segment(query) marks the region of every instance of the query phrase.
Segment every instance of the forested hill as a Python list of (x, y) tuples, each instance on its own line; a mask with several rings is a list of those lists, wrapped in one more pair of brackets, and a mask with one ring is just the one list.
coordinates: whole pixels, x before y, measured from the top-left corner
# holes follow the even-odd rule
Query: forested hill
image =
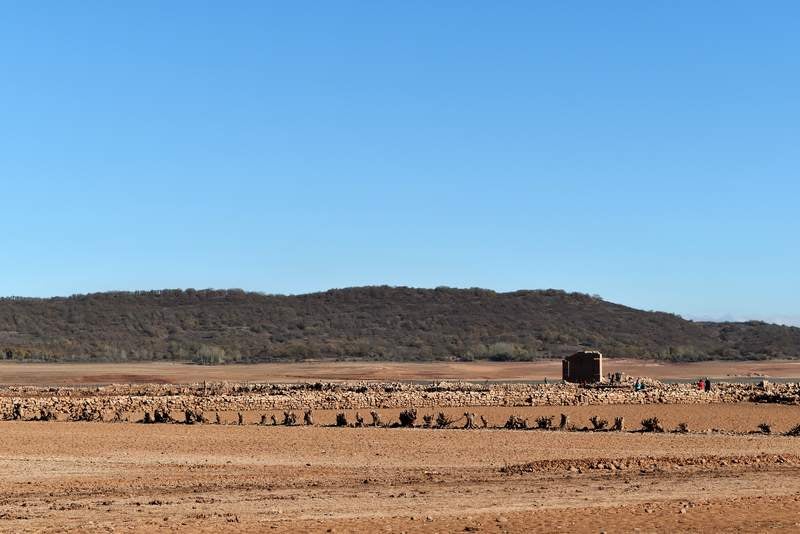
[(609, 356), (679, 360), (724, 359), (800, 358), (800, 329), (756, 322), (738, 323), (691, 322), (672, 314), (641, 311), (586, 295), (553, 290), (501, 293), (480, 289), (419, 289), (400, 287), (360, 287), (294, 296), (266, 295), (235, 290), (169, 290), (131, 293), (116, 292), (47, 299), (9, 298), (0, 300), (0, 349), (5, 358), (48, 360), (192, 360), (212, 363), (315, 359), (384, 360), (489, 359), (498, 361), (561, 357), (583, 347), (597, 348)]

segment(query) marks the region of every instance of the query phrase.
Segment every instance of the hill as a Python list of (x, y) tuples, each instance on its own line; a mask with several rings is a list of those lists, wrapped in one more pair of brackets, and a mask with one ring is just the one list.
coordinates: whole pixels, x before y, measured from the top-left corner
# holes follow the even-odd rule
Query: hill
[(304, 295), (267, 295), (236, 290), (170, 290), (139, 292), (111, 292), (50, 299), (0, 298), (0, 349), (8, 360), (193, 360), (206, 363), (320, 359), (385, 360), (487, 359), (501, 361), (559, 357), (584, 347), (597, 348), (609, 356), (680, 360), (800, 358), (800, 329), (757, 322), (737, 323), (693, 322), (669, 313), (641, 311), (583, 294), (546, 290), (502, 293), (481, 289), (422, 289), (383, 286), (340, 289)]

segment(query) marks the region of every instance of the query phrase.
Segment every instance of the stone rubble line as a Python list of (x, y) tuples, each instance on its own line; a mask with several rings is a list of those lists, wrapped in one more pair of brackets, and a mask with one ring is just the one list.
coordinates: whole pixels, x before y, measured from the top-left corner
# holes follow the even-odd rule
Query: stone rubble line
[(101, 387), (0, 387), (0, 418), (14, 420), (14, 411), (34, 417), (40, 413), (67, 414), (70, 419), (87, 420), (81, 416), (102, 420), (113, 419), (114, 414), (153, 411), (235, 412), (277, 410), (305, 410), (390, 409), (444, 407), (495, 407), (664, 404), (694, 404), (760, 402), (800, 404), (800, 383), (762, 385), (715, 383), (711, 392), (699, 391), (694, 384), (667, 384), (649, 379), (646, 390), (637, 392), (630, 388), (604, 388), (586, 387), (570, 384), (487, 384), (444, 382), (429, 384), (391, 383), (314, 383), (280, 384), (202, 383), (182, 386), (153, 384), (137, 385), (112, 385)]

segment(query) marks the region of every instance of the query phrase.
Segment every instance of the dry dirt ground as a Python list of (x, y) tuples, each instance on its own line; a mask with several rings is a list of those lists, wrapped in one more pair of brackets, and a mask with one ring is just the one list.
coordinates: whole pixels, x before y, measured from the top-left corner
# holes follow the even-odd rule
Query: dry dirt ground
[(0, 422), (0, 528), (4, 531), (90, 531), (401, 532), (555, 532), (798, 531), (800, 527), (800, 438), (761, 435), (598, 433), (489, 430), (440, 430), (365, 428), (149, 425), (98, 423)]
[[(548, 361), (503, 363), (481, 362), (386, 363), (378, 362), (318, 362), (209, 366), (164, 362), (122, 363), (72, 363), (68, 364), (0, 362), (0, 384), (31, 385), (62, 385), (128, 383), (187, 383), (207, 381), (266, 382), (283, 382), (325, 380), (426, 380), (449, 379), (478, 380), (527, 380), (558, 379), (561, 375), (561, 360)], [(643, 376), (660, 379), (692, 379), (705, 376), (718, 378), (762, 376), (788, 378), (800, 378), (800, 361), (734, 362), (717, 361), (690, 363), (676, 363), (641, 360), (604, 359), (604, 372), (622, 371), (632, 376)]]
[[(337, 411), (315, 411), (315, 427), (256, 426), (262, 413), (245, 412), (245, 425), (206, 425), (0, 421), (0, 532), (80, 531), (281, 532), (781, 532), (800, 532), (800, 438), (777, 435), (800, 423), (800, 406), (742, 403), (730, 404), (442, 408), (456, 420), (467, 410), (486, 417), (491, 425), (501, 425), (513, 413), (533, 421), (540, 415), (569, 415), (572, 425), (589, 425), (589, 416), (625, 417), (627, 432), (588, 432), (330, 427)], [(0, 365), (0, 383), (45, 385), (126, 382), (265, 381), (371, 379), (538, 379), (558, 372), (542, 364), (288, 364), (212, 367), (173, 364), (25, 365), (4, 363)], [(760, 373), (784, 377), (800, 375), (793, 362), (709, 364), (691, 367), (616, 361), (629, 374), (663, 377)], [(644, 417), (658, 416), (668, 430), (685, 421), (692, 433), (647, 434), (635, 432)], [(774, 435), (753, 433), (760, 422), (771, 423)], [(385, 421), (397, 420), (398, 410), (379, 410)], [(237, 414), (222, 412), (223, 422), (234, 423)], [(420, 407), (419, 414), (434, 413), (440, 410)]]

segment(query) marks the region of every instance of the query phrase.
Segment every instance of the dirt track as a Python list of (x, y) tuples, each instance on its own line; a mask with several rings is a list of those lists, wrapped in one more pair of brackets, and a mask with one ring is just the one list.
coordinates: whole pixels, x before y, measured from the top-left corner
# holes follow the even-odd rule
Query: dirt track
[[(427, 380), (450, 379), (477, 380), (541, 380), (545, 378), (556, 379), (561, 376), (561, 363), (558, 359), (548, 361), (503, 363), (479, 362), (388, 363), (378, 362), (321, 362), (210, 366), (163, 362), (123, 363), (80, 363), (68, 364), (0, 362), (0, 385), (67, 385), (123, 383), (189, 383), (207, 381), (262, 382), (280, 382), (326, 380)], [(734, 362), (717, 361), (680, 364), (642, 360), (605, 359), (604, 368), (606, 372), (622, 371), (632, 376), (644, 376), (660, 379), (691, 379), (704, 376), (718, 378), (762, 376), (788, 378), (800, 378), (800, 361)]]
[[(60, 530), (125, 530), (152, 531), (155, 527), (189, 531), (299, 531), (322, 532), (429, 531), (450, 532), (476, 528), (481, 532), (566, 530), (575, 532), (630, 531), (636, 526), (646, 531), (705, 530), (710, 520), (717, 530), (796, 530), (800, 519), (800, 438), (765, 436), (677, 435), (495, 431), (306, 428), (6, 422), (0, 424), (0, 528), (9, 531)], [(569, 461), (541, 464), (536, 470), (519, 474), (503, 474), (503, 466), (560, 459)], [(622, 460), (620, 469), (590, 468), (596, 461)], [(704, 457), (691, 465), (680, 459)]]

